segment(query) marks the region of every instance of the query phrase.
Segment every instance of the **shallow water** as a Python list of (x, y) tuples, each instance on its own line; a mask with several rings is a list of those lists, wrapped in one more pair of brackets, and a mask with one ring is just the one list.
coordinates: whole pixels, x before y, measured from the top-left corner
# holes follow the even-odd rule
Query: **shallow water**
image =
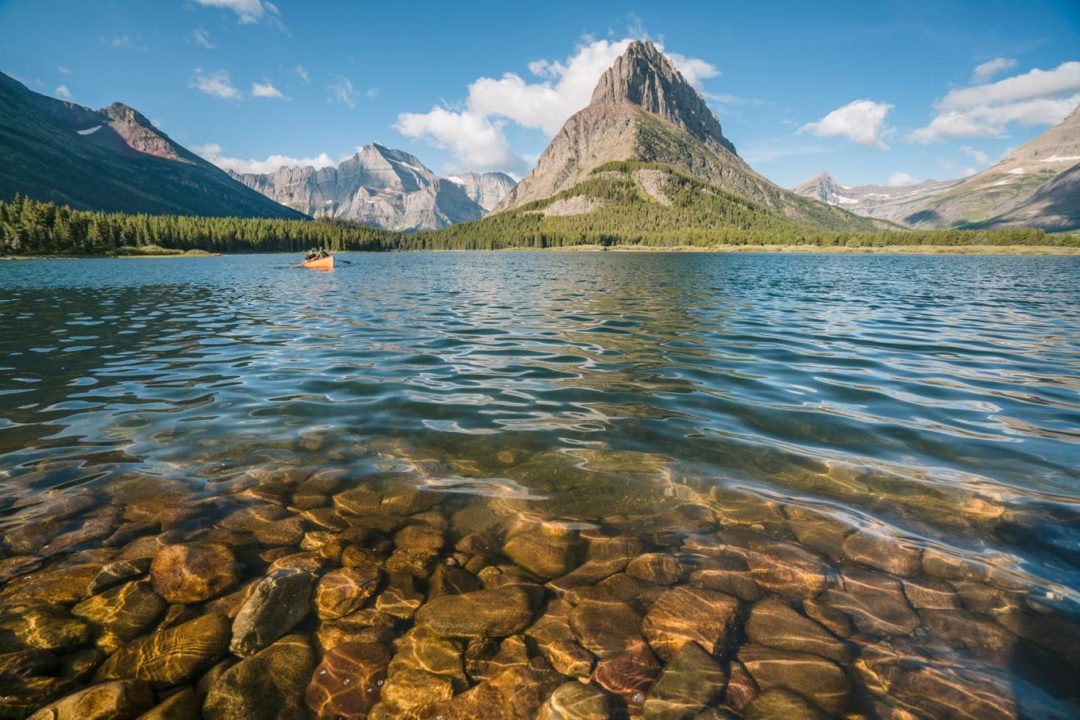
[[(709, 705), (714, 716), (793, 716), (801, 702), (829, 715), (1063, 717), (1080, 713), (1080, 451), (1080, 257), (510, 253), (356, 255), (332, 273), (288, 269), (292, 256), (0, 262), (0, 703), (15, 713), (107, 678), (149, 679), (155, 703), (183, 686), (208, 718), (249, 712), (265, 689), (235, 668), (229, 686), (215, 677), (233, 657), (199, 618), (237, 614), (254, 582), (286, 565), (313, 572), (318, 588), (290, 636), (270, 647), (303, 671), (283, 693), (328, 716), (469, 716), (484, 712), (576, 717), (555, 708), (578, 702), (611, 715), (674, 717)], [(488, 613), (483, 595), (462, 595), (418, 617), (391, 604), (407, 586), (416, 606), (479, 587), (521, 589), (526, 609), (503, 629), (467, 633), (430, 618)], [(166, 588), (184, 569), (154, 556), (175, 544), (209, 547), (232, 563), (220, 586), (181, 599)], [(197, 635), (210, 647), (187, 666), (162, 672), (141, 638), (167, 625)], [(341, 643), (368, 680), (366, 702), (347, 704), (360, 682), (323, 688)], [(345, 582), (346, 622), (324, 608), (341, 565), (366, 568), (371, 578)], [(701, 697), (671, 699), (684, 679)], [(692, 662), (689, 639), (715, 659)]]

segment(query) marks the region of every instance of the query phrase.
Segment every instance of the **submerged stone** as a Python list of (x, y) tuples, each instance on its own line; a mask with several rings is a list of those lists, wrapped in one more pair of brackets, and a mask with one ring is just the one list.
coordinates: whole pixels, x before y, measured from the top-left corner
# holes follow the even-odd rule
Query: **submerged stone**
[(132, 579), (142, 576), (150, 569), (150, 558), (139, 558), (131, 560), (120, 560), (106, 564), (95, 577), (89, 587), (90, 592), (98, 593)]
[(529, 625), (532, 617), (531, 599), (529, 593), (517, 586), (511, 585), (492, 589), (488, 589), (456, 595), (446, 595), (431, 600), (416, 612), (416, 623), (442, 635), (461, 637), (503, 637), (520, 631)]
[(293, 629), (309, 613), (312, 585), (311, 575), (303, 570), (283, 569), (270, 574), (259, 581), (250, 595), (240, 608), (233, 622), (230, 651), (240, 657), (247, 657), (264, 648)]
[(632, 608), (624, 602), (613, 599), (608, 601), (590, 600), (583, 602), (572, 609), (569, 615), (570, 626), (582, 646), (597, 656), (602, 658), (626, 651), (631, 643), (640, 638), (642, 622), (641, 616)]
[(391, 575), (384, 590), (377, 596), (375, 604), (376, 609), (390, 616), (403, 620), (411, 619), (423, 602), (424, 596), (417, 587), (415, 579), (409, 575)]
[(306, 638), (301, 635), (289, 635), (225, 670), (210, 686), (203, 707), (203, 717), (207, 720), (231, 720), (236, 717), (254, 720), (291, 720), (305, 715), (304, 695), (315, 664), (315, 656)]
[(188, 604), (201, 602), (219, 596), (239, 580), (234, 554), (227, 546), (219, 544), (178, 544), (161, 548), (154, 557), (150, 570), (154, 590), (170, 603)]
[(336, 647), (326, 654), (314, 672), (305, 694), (306, 705), (313, 715), (321, 720), (365, 718), (372, 708), (380, 700), (380, 693), (391, 656), (385, 645), (375, 643), (345, 643)]
[(610, 715), (611, 710), (608, 698), (602, 691), (591, 685), (584, 685), (578, 682), (567, 682), (556, 688), (548, 697), (537, 716), (538, 720), (606, 720)]
[(0, 637), (7, 633), (18, 643), (25, 647), (49, 651), (62, 651), (87, 643), (90, 636), (90, 628), (83, 620), (73, 617), (60, 606), (50, 605), (10, 605), (0, 609)]
[(730, 646), (734, 639), (739, 602), (733, 597), (717, 592), (689, 586), (680, 586), (666, 592), (653, 604), (642, 623), (643, 631), (651, 646), (662, 659), (669, 660), (687, 642), (696, 642), (710, 654), (720, 654)]
[(673, 585), (683, 577), (683, 568), (675, 556), (665, 553), (649, 553), (633, 559), (628, 565), (625, 571), (627, 575), (649, 582), (660, 585)]
[(519, 565), (537, 576), (548, 579), (566, 574), (579, 563), (580, 543), (575, 532), (545, 525), (524, 530), (509, 538), (503, 548), (504, 554)]
[(358, 610), (376, 592), (382, 573), (376, 568), (366, 567), (346, 567), (330, 572), (323, 576), (316, 587), (314, 603), (319, 619), (327, 620), (339, 618)]
[(784, 603), (777, 600), (763, 600), (754, 606), (746, 623), (745, 630), (748, 638), (752, 642), (782, 650), (816, 654), (840, 663), (849, 662), (850, 652), (844, 644), (816, 622), (800, 614)]
[(166, 611), (167, 605), (164, 599), (155, 593), (146, 581), (133, 581), (91, 597), (72, 608), (72, 614), (83, 618), (103, 629), (106, 633), (98, 639), (98, 644), (108, 651), (114, 650), (122, 643), (133, 639), (148, 629), (150, 625)]
[(826, 720), (830, 717), (816, 707), (799, 694), (778, 688), (765, 691), (746, 707), (743, 716), (746, 720)]
[(593, 680), (602, 688), (622, 698), (633, 714), (639, 712), (645, 703), (646, 693), (660, 675), (661, 667), (655, 655), (646, 642), (640, 639), (631, 645), (627, 651), (599, 661), (593, 674)]
[(708, 706), (724, 692), (727, 679), (725, 671), (715, 659), (694, 642), (686, 642), (664, 668), (659, 678), (649, 692), (644, 705), (644, 717), (648, 720), (678, 720), (691, 717)]
[(45, 706), (30, 716), (29, 720), (132, 720), (153, 704), (153, 695), (149, 687), (145, 682), (128, 680), (107, 682), (83, 689)]
[(119, 648), (101, 667), (96, 674), (99, 679), (112, 679), (129, 678), (145, 680), (159, 687), (168, 687), (189, 680), (221, 658), (227, 651), (231, 629), (228, 618), (216, 613), (210, 613), (185, 623), (137, 639)]
[(170, 696), (144, 714), (139, 716), (137, 720), (200, 720), (201, 702), (195, 690), (189, 686)]
[(842, 668), (831, 661), (816, 655), (776, 650), (752, 644), (741, 647), (738, 657), (759, 687), (765, 692), (777, 688), (791, 691), (811, 700), (815, 704), (832, 715), (840, 715), (847, 706), (851, 685)]
[(861, 632), (876, 636), (889, 635), (907, 635), (920, 625), (919, 619), (908, 603), (899, 580), (886, 575), (851, 570), (844, 573), (838, 587), (827, 590), (821, 597), (821, 601), (832, 609), (844, 612)]

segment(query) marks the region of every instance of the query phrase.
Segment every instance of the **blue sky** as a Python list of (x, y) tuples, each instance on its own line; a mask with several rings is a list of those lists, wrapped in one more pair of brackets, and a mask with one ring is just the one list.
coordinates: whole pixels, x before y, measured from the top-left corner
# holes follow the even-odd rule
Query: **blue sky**
[(647, 36), (659, 42), (706, 95), (730, 139), (754, 168), (786, 187), (826, 169), (843, 182), (858, 184), (954, 177), (980, 169), (1064, 115), (1080, 98), (1080, 2), (746, 2), (580, 3), (432, 2), (384, 3), (277, 0), (82, 0), (78, 1), (0, 0), (0, 69), (40, 92), (97, 108), (116, 100), (134, 106), (176, 140), (228, 167), (263, 170), (298, 159), (331, 164), (371, 141), (407, 150), (440, 173), (472, 168), (525, 172), (566, 117), (583, 104), (601, 71), (628, 38)]

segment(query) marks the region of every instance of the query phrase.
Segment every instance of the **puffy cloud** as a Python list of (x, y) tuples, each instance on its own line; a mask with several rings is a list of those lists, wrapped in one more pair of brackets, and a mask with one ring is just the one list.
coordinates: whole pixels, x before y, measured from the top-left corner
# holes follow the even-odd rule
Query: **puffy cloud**
[(1017, 59), (998, 57), (978, 65), (974, 70), (971, 81), (973, 85), (984, 83), (993, 77), (1006, 70), (1009, 70), (1017, 65)]
[(979, 150), (968, 145), (964, 145), (959, 148), (961, 152), (962, 152), (968, 156), (980, 166), (984, 166), (989, 164), (989, 157), (987, 153), (981, 150)]
[(1059, 123), (1080, 101), (1080, 61), (1066, 62), (1051, 70), (1034, 69), (1028, 72), (994, 82), (951, 90), (935, 105), (936, 115), (927, 126), (916, 130), (909, 135), (909, 140), (925, 144), (960, 137), (992, 137), (1004, 135), (1010, 123), (1026, 125), (1047, 125)]
[(289, 99), (269, 81), (262, 83), (252, 83), (251, 88), (251, 96), (254, 98)]
[[(632, 38), (613, 41), (586, 37), (571, 56), (562, 60), (533, 60), (527, 67), (536, 80), (530, 80), (510, 71), (497, 78), (480, 77), (469, 85), (466, 99), (461, 110), (436, 107), (426, 113), (402, 113), (394, 127), (406, 137), (422, 138), (452, 153), (457, 163), (470, 169), (518, 172), (525, 166), (525, 159), (513, 152), (503, 130), (508, 123), (554, 136), (569, 116), (586, 106), (601, 75), (628, 46)], [(719, 70), (704, 60), (668, 52), (669, 58), (689, 82), (699, 89), (703, 80), (719, 75)]]
[(66, 100), (71, 100), (73, 96), (70, 91), (66, 84), (61, 84), (56, 87), (54, 91), (57, 96)]
[(886, 185), (893, 187), (899, 187), (916, 184), (920, 181), (909, 173), (903, 172), (892, 173), (888, 179)]
[(194, 0), (197, 4), (208, 7), (215, 7), (229, 10), (235, 13), (241, 24), (249, 24), (262, 22), (266, 20), (272, 20), (279, 21), (280, 15), (277, 7), (267, 0)]
[(215, 143), (203, 145), (195, 145), (191, 148), (198, 154), (210, 162), (225, 170), (231, 170), (238, 173), (272, 173), (283, 167), (299, 167), (310, 166), (319, 169), (335, 165), (335, 161), (326, 153), (322, 153), (312, 158), (297, 158), (280, 155), (272, 155), (263, 160), (238, 158), (225, 156), (220, 145)]
[(355, 108), (357, 104), (359, 96), (352, 83), (348, 78), (340, 78), (327, 87), (330, 94), (330, 99), (341, 103), (351, 108)]
[(208, 95), (224, 99), (237, 100), (241, 99), (241, 92), (232, 84), (227, 72), (222, 70), (207, 72), (197, 69), (194, 74), (190, 86)]
[(888, 113), (894, 106), (892, 104), (863, 99), (851, 102), (830, 112), (819, 121), (808, 123), (799, 128), (798, 133), (809, 133), (824, 137), (844, 137), (860, 145), (870, 148), (887, 149), (888, 145), (883, 140), (894, 131), (885, 125), (885, 120)]
[(197, 44), (208, 49), (213, 49), (217, 46), (212, 41), (209, 32), (202, 28), (197, 28), (192, 33), (192, 40)]

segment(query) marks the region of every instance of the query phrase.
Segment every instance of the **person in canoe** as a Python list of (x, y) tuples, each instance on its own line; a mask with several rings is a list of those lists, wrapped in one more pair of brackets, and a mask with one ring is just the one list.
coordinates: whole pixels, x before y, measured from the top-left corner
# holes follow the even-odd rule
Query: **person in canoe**
[(311, 261), (329, 257), (329, 253), (323, 248), (319, 248), (317, 249), (313, 249), (306, 254), (305, 261)]

